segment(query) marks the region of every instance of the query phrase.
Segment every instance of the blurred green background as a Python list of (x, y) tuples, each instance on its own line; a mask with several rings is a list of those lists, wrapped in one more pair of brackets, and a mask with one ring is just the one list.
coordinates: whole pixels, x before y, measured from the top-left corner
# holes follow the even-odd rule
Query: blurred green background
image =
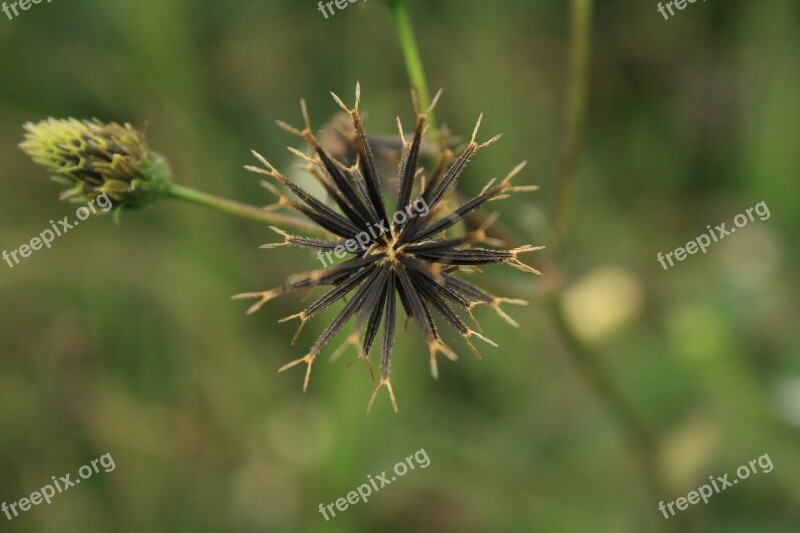
[[(294, 348), (288, 345), (296, 326), (275, 321), (300, 309), (302, 295), (283, 297), (251, 317), (229, 295), (277, 286), (290, 274), (318, 266), (309, 252), (256, 248), (277, 238), (266, 226), (172, 201), (123, 217), (118, 226), (108, 217), (94, 218), (12, 269), (0, 263), (0, 501), (12, 502), (109, 451), (117, 466), (9, 522), (0, 514), (1, 531), (543, 531), (797, 531), (800, 527), (800, 285), (798, 225), (800, 221), (800, 6), (796, 0), (715, 0), (691, 5), (666, 22), (653, 2), (606, 1), (595, 6), (587, 125), (568, 235), (557, 258), (548, 214), (563, 148), (570, 2), (411, 0), (409, 6), (431, 87), (445, 87), (437, 118), (465, 137), (482, 111), (484, 137), (503, 132), (502, 141), (475, 157), (459, 187), (476, 193), (491, 176), (502, 176), (520, 160), (530, 161), (517, 183), (539, 183), (543, 190), (491, 206), (520, 241), (551, 246), (530, 261), (546, 269), (543, 279), (491, 267), (475, 281), (495, 294), (531, 299), (531, 307), (510, 309), (522, 328), (513, 329), (485, 309), (478, 313), (486, 334), (500, 343), (476, 360), (451, 330), (443, 335), (462, 356), (458, 363), (441, 362), (439, 381), (430, 378), (425, 345), (413, 322), (396, 345), (392, 376), (401, 411), (394, 415), (384, 394), (368, 416), (364, 411), (373, 387), (364, 368), (319, 358), (307, 395), (301, 393), (302, 369), (276, 374), (277, 367), (303, 354), (332, 313), (311, 322)], [(296, 162), (283, 147), (296, 141), (274, 125), (275, 118), (300, 124), (298, 100), (305, 96), (318, 128), (338, 111), (329, 90), (352, 102), (353, 85), (360, 80), (370, 133), (393, 133), (396, 114), (411, 125), (410, 87), (390, 14), (381, 1), (358, 2), (325, 21), (313, 1), (114, 0), (67, 2), (37, 4), (12, 21), (0, 14), (0, 248), (12, 250), (75, 209), (57, 201), (57, 188), (17, 147), (24, 122), (55, 115), (146, 123), (149, 140), (171, 162), (178, 183), (263, 206), (274, 200), (243, 167), (256, 148), (285, 170)], [(562, 302), (571, 329), (597, 353), (611, 380), (659, 438), (656, 463), (665, 492), (652, 495), (620, 420), (586, 382), (547, 310), (546, 296), (563, 284)], [(667, 522), (657, 509), (659, 499), (669, 501), (768, 452), (775, 470), (752, 477)], [(665, 272), (655, 259), (764, 200), (772, 214)], [(423, 447), (432, 461), (327, 522), (317, 510)]]

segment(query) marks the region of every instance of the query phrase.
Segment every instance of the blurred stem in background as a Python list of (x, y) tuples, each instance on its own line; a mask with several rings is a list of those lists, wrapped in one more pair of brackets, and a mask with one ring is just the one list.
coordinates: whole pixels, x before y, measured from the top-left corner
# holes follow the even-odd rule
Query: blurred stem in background
[[(558, 257), (564, 242), (579, 163), (585, 127), (588, 95), (588, 77), (591, 49), (593, 0), (570, 0), (570, 44), (562, 159), (556, 181), (552, 207), (552, 220)], [(654, 498), (665, 495), (665, 489), (658, 465), (658, 439), (623, 393), (615, 384), (602, 364), (600, 355), (579, 339), (566, 320), (561, 303), (561, 286), (549, 298), (548, 309), (564, 344), (583, 378), (625, 430), (629, 444), (633, 449)]]
[[(561, 257), (568, 229), (568, 224), (585, 127), (589, 84), (588, 79), (591, 49), (593, 0), (570, 0), (570, 42), (565, 120), (562, 155), (556, 182), (551, 214), (556, 245), (555, 256)], [(658, 436), (642, 418), (636, 408), (614, 382), (602, 362), (601, 356), (579, 338), (571, 328), (565, 317), (561, 303), (563, 284), (559, 278), (558, 289), (552, 292), (548, 299), (548, 311), (583, 380), (587, 383), (624, 430), (629, 445), (632, 449), (654, 501), (663, 499), (670, 493), (663, 476), (659, 462), (660, 445)], [(667, 526), (677, 531), (687, 532), (694, 530), (687, 517), (678, 516)]]
[(592, 8), (593, 0), (570, 0), (570, 51), (569, 55), (567, 95), (563, 149), (563, 153), (555, 188), (555, 195), (553, 201), (552, 220), (559, 247), (561, 247), (566, 234), (570, 203), (582, 146), (588, 95), (588, 74), (590, 59), (590, 50), (592, 26)]
[[(588, 78), (592, 25), (593, 0), (570, 0), (570, 44), (567, 87), (567, 95), (562, 157), (556, 182), (552, 208), (552, 220), (558, 256), (563, 245), (568, 223), (571, 197), (574, 191), (585, 127), (588, 95)], [(635, 452), (648, 485), (655, 499), (666, 494), (658, 463), (659, 446), (657, 437), (640, 416), (637, 411), (609, 376), (602, 363), (600, 355), (579, 339), (566, 320), (561, 303), (561, 285), (549, 298), (548, 308), (556, 327), (581, 375), (625, 430), (629, 444)]]

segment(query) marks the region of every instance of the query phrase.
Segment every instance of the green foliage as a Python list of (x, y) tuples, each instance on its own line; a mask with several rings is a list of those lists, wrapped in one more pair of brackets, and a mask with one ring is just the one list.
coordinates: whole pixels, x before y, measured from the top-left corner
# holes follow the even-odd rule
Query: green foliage
[[(16, 500), (109, 451), (117, 467), (64, 494), (0, 527), (13, 531), (547, 531), (659, 531), (667, 526), (617, 420), (586, 384), (548, 317), (545, 293), (556, 280), (543, 263), (544, 278), (490, 271), (488, 291), (531, 300), (532, 306), (512, 310), (517, 330), (485, 310), (476, 310), (486, 335), (499, 343), (476, 360), (454, 330), (442, 333), (462, 357), (457, 364), (442, 363), (438, 382), (428, 373), (426, 344), (412, 326), (398, 337), (391, 376), (401, 408), (396, 416), (386, 401), (365, 416), (364, 399), (373, 391), (363, 366), (320, 361), (306, 395), (295, 378), (275, 373), (282, 364), (303, 354), (336, 310), (309, 324), (295, 347), (287, 346), (295, 328), (275, 322), (303, 304), (299, 295), (247, 318), (229, 295), (262, 286), (278, 286), (293, 272), (317, 267), (307, 252), (257, 250), (275, 237), (265, 224), (179, 204), (128, 215), (119, 227), (104, 219), (74, 231), (13, 269), (0, 265), (0, 502)], [(666, 502), (766, 452), (776, 466), (682, 513), (697, 531), (796, 531), (800, 498), (797, 395), (799, 342), (797, 133), (800, 129), (799, 10), (796, 0), (704, 2), (665, 22), (653, 3), (613, 0), (595, 5), (585, 137), (575, 184), (567, 248), (542, 262), (558, 262), (565, 289), (565, 317), (602, 358), (612, 380), (662, 441), (657, 461), (666, 478)], [(359, 2), (325, 20), (311, 1), (92, 0), (43, 4), (11, 21), (0, 15), (0, 156), (4, 178), (0, 184), (0, 248), (14, 248), (74, 209), (56, 201), (56, 189), (18, 148), (22, 123), (50, 116), (82, 116), (147, 125), (148, 141), (166, 156), (180, 183), (260, 206), (274, 201), (243, 168), (254, 148), (285, 169), (293, 163), (275, 119), (297, 122), (297, 100), (305, 96), (315, 117), (338, 112), (327, 92), (349, 93), (357, 80), (365, 87), (369, 132), (392, 134), (396, 112), (408, 109), (409, 80), (390, 14), (383, 2)], [(553, 196), (561, 158), (567, 78), (569, 3), (562, 0), (487, 2), (409, 0), (411, 18), (431, 88), (446, 88), (436, 119), (457, 132), (470, 131), (477, 114), (485, 111), (484, 132), (503, 132), (503, 140), (473, 161), (461, 184), (464, 194), (476, 193), (508, 161), (529, 160), (517, 183), (542, 185), (542, 191), (499, 204), (500, 222), (523, 241), (555, 248), (546, 207)], [(763, 200), (773, 215), (665, 272), (655, 258)], [(317, 510), (422, 447), (430, 454), (431, 467), (411, 473), (326, 523)]]

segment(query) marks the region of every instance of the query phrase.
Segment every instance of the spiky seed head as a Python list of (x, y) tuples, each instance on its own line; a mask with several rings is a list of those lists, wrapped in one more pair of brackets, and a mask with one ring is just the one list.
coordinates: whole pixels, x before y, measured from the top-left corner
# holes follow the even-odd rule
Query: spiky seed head
[[(500, 308), (501, 303), (524, 304), (522, 300), (499, 298), (456, 276), (458, 272), (474, 271), (479, 265), (504, 264), (529, 273), (540, 273), (518, 259), (521, 253), (536, 251), (539, 247), (524, 246), (507, 250), (474, 246), (481, 242), (493, 247), (499, 242), (486, 236), (486, 228), (495, 220), (491, 217), (468, 235), (446, 237), (446, 233), (473, 212), (492, 201), (504, 199), (513, 193), (534, 190), (532, 186), (511, 186), (510, 180), (523, 169), (520, 164), (499, 183), (493, 180), (476, 196), (451, 211), (444, 199), (466, 167), (471, 157), (497, 140), (499, 135), (483, 143), (476, 142), (480, 118), (468, 145), (458, 155), (445, 148), (438, 166), (426, 177), (419, 163), (426, 118), (415, 103), (417, 118), (413, 138), (407, 140), (401, 132), (401, 156), (395, 180), (382, 180), (376, 164), (373, 138), (365, 134), (359, 110), (360, 90), (357, 86), (355, 106), (350, 110), (335, 94), (334, 99), (350, 119), (352, 133), (341, 137), (354, 155), (352, 166), (343, 163), (322, 146), (313, 132), (304, 102), (302, 106), (303, 130), (278, 122), (283, 129), (305, 140), (314, 154), (313, 158), (296, 151), (324, 187), (333, 202), (321, 201), (287, 178), (259, 153), (253, 154), (263, 167), (247, 166), (249, 170), (273, 179), (275, 184), (264, 184), (279, 197), (279, 206), (298, 210), (334, 237), (327, 240), (312, 239), (273, 228), (283, 240), (264, 248), (291, 246), (311, 250), (320, 258), (346, 250), (352, 257), (337, 264), (290, 277), (285, 285), (272, 290), (240, 294), (233, 298), (258, 299), (247, 312), (252, 313), (277, 296), (300, 290), (333, 287), (307, 308), (282, 320), (300, 319), (299, 332), (308, 321), (322, 311), (341, 301), (345, 304), (303, 356), (282, 366), (279, 372), (305, 364), (304, 391), (308, 386), (313, 363), (324, 348), (351, 319), (355, 322), (352, 332), (333, 358), (337, 358), (347, 346), (356, 347), (356, 360), (365, 359), (371, 372), (370, 355), (382, 328), (379, 382), (368, 404), (371, 408), (380, 389), (386, 387), (393, 409), (398, 410), (390, 378), (391, 357), (395, 338), (396, 309), (398, 300), (407, 317), (416, 320), (428, 346), (432, 376), (439, 376), (437, 354), (455, 362), (459, 357), (441, 338), (433, 313), (440, 315), (446, 324), (457, 330), (471, 350), (478, 354), (470, 339), (474, 337), (496, 347), (494, 342), (465, 324), (457, 311), (471, 315), (474, 307), (487, 304), (512, 325), (518, 324)], [(395, 186), (394, 216), (388, 211), (382, 189), (387, 182)], [(342, 245), (357, 242), (358, 246)]]
[(59, 195), (62, 200), (84, 203), (105, 193), (117, 207), (136, 208), (151, 204), (165, 196), (171, 180), (170, 170), (164, 158), (150, 149), (142, 133), (129, 124), (105, 123), (96, 120), (58, 119), (50, 118), (37, 123), (26, 123), (24, 140), (18, 146), (37, 163), (53, 173), (52, 180), (69, 187)]

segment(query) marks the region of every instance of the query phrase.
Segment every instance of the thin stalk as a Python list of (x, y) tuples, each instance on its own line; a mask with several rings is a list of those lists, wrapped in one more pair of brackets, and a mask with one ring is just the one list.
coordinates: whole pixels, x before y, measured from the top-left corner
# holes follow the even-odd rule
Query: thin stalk
[[(565, 121), (562, 158), (557, 179), (552, 213), (558, 253), (562, 248), (570, 202), (574, 187), (583, 139), (587, 104), (593, 0), (570, 0), (570, 43)], [(608, 376), (599, 355), (577, 337), (565, 319), (560, 303), (560, 289), (550, 299), (548, 304), (552, 319), (581, 376), (590, 386), (627, 433), (631, 447), (635, 450), (649, 486), (656, 497), (663, 488), (655, 461), (657, 456), (657, 439), (622, 393)]]
[(588, 84), (588, 74), (590, 58), (590, 48), (592, 25), (592, 12), (593, 0), (571, 0), (571, 16), (569, 77), (568, 81), (563, 152), (555, 191), (553, 215), (554, 230), (560, 247), (565, 235), (570, 206), (569, 201), (571, 197), (577, 171), (582, 144), (587, 104)]
[[(417, 94), (419, 105), (423, 112), (429, 108), (431, 99), (421, 58), (408, 12), (406, 0), (387, 0), (395, 25), (404, 59), (407, 72), (412, 86)], [(429, 125), (428, 136), (433, 146), (437, 145), (439, 136), (435, 118), (432, 111), (427, 118)]]
[[(562, 159), (555, 187), (552, 212), (557, 256), (564, 247), (568, 219), (582, 147), (586, 118), (592, 25), (593, 0), (570, 0), (570, 58)], [(670, 494), (658, 463), (660, 442), (659, 437), (640, 416), (638, 412), (610, 377), (602, 362), (600, 355), (578, 338), (565, 319), (560, 302), (562, 291), (558, 290), (549, 299), (548, 306), (551, 317), (583, 380), (588, 384), (622, 428), (642, 470), (647, 486), (654, 498), (661, 498)], [(689, 518), (673, 522), (671, 526), (681, 531), (690, 531), (694, 529)]]
[[(625, 432), (629, 446), (642, 473), (647, 487), (654, 502), (670, 497), (671, 491), (665, 481), (658, 461), (660, 445), (658, 436), (640, 416), (638, 412), (615, 384), (602, 364), (598, 354), (577, 337), (568, 325), (556, 294), (548, 302), (550, 314), (566, 348), (572, 357), (584, 382), (588, 384)], [(679, 515), (665, 525), (664, 530), (685, 533), (690, 533), (697, 530), (693, 519), (690, 515)]]
[(608, 375), (597, 354), (577, 337), (568, 325), (558, 298), (554, 297), (549, 302), (551, 316), (564, 344), (569, 351), (584, 381), (590, 386), (627, 433), (629, 441), (644, 472), (647, 483), (654, 496), (665, 494), (658, 470), (656, 461), (658, 454), (658, 438), (641, 418), (636, 410), (627, 400)]
[(168, 196), (218, 210), (219, 211), (249, 219), (275, 224), (292, 227), (296, 229), (319, 232), (319, 228), (310, 222), (290, 215), (272, 212), (253, 206), (241, 203), (176, 184), (170, 184), (168, 191)]

